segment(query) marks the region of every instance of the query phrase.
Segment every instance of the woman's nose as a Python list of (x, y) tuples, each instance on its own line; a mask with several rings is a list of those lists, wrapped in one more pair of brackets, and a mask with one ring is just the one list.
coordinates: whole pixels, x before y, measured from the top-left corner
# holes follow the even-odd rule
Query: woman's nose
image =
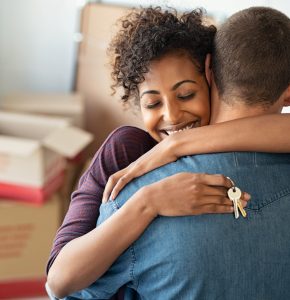
[(180, 120), (182, 113), (182, 111), (178, 103), (171, 103), (164, 106), (163, 117), (164, 121), (168, 122), (172, 124), (177, 124)]

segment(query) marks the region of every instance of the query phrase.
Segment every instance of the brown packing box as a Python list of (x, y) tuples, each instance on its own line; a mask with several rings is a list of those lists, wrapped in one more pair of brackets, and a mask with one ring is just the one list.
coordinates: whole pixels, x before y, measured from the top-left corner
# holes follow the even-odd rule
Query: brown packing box
[(0, 291), (0, 299), (4, 299), (21, 296), (29, 297), (35, 295), (45, 294), (43, 286), (46, 277), (45, 268), (54, 236), (62, 218), (61, 211), (62, 200), (59, 194), (55, 193), (49, 201), (40, 207), (10, 201), (0, 200)]
[(86, 128), (95, 135), (96, 139), (91, 148), (92, 155), (112, 130), (121, 125), (133, 125), (142, 128), (143, 125), (139, 115), (138, 108), (134, 114), (131, 109), (124, 111), (120, 101), (120, 94), (111, 95), (112, 91), (110, 87), (112, 82), (110, 74), (111, 70), (108, 64), (107, 48), (112, 37), (116, 31), (116, 21), (129, 10), (124, 7), (120, 7), (112, 5), (106, 5), (98, 3), (90, 3), (84, 7), (82, 15), (82, 30), (83, 40), (80, 46), (77, 69), (77, 76), (76, 91), (85, 96)]
[(84, 128), (84, 100), (82, 95), (77, 93), (60, 94), (46, 93), (13, 93), (5, 96), (1, 98), (0, 105), (0, 109), (9, 111), (25, 113), (31, 113), (39, 115), (44, 115), (62, 117), (68, 118), (70, 120), (70, 124), (80, 128)]

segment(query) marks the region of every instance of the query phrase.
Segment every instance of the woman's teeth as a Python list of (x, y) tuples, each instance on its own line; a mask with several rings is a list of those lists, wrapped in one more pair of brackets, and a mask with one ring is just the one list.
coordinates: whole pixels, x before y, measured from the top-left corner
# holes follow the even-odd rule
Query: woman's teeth
[(191, 125), (185, 126), (185, 127), (178, 130), (172, 130), (164, 131), (169, 135), (179, 132), (190, 129), (197, 126), (194, 125), (197, 125), (198, 122), (194, 122), (196, 123), (192, 123)]

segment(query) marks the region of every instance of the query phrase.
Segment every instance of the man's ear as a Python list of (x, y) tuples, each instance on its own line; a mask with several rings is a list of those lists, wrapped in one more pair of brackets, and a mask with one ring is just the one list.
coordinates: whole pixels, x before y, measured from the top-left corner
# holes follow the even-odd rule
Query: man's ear
[(212, 75), (211, 64), (211, 54), (207, 54), (206, 56), (205, 63), (205, 73), (207, 81), (209, 86), (211, 86)]
[(284, 101), (283, 106), (290, 106), (290, 84), (285, 91), (284, 94)]

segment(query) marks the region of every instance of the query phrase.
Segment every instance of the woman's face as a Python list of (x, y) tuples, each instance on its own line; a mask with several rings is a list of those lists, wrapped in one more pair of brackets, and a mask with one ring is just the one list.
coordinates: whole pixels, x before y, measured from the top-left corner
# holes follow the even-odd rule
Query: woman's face
[(139, 91), (141, 111), (145, 127), (151, 136), (158, 142), (165, 138), (169, 135), (179, 131), (206, 125), (209, 123), (210, 112), (209, 95), (209, 89), (204, 75), (200, 74), (197, 68), (186, 54), (167, 54), (160, 59), (152, 62), (149, 67), (149, 72), (145, 74), (145, 81), (139, 85)]

